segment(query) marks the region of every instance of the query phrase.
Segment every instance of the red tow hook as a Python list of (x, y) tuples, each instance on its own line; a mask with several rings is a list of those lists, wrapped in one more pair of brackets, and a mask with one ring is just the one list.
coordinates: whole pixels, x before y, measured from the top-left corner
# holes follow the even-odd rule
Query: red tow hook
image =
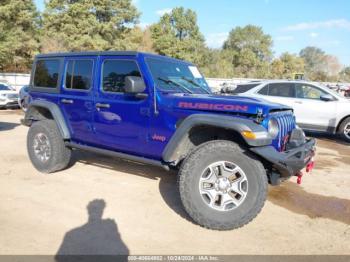
[(308, 173), (312, 171), (314, 167), (314, 161), (312, 160), (307, 164), (306, 168), (306, 172)]
[(303, 174), (301, 171), (297, 173), (297, 184), (300, 185), (302, 181), (302, 178)]

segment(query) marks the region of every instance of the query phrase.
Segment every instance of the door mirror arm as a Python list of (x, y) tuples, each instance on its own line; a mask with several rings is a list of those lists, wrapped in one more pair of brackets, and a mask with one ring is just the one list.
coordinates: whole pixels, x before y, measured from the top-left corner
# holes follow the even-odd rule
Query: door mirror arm
[(148, 95), (147, 93), (136, 93), (135, 96), (136, 98), (141, 99), (145, 99), (149, 96)]

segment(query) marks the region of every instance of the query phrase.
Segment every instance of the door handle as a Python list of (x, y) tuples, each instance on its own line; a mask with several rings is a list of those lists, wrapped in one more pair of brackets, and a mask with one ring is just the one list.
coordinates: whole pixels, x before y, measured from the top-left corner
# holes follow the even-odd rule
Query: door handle
[(61, 99), (61, 102), (65, 104), (72, 104), (75, 102), (73, 100), (69, 99)]
[(300, 104), (304, 103), (301, 101), (294, 101), (294, 103)]
[(110, 104), (102, 103), (96, 103), (95, 107), (96, 105), (96, 108), (110, 108)]

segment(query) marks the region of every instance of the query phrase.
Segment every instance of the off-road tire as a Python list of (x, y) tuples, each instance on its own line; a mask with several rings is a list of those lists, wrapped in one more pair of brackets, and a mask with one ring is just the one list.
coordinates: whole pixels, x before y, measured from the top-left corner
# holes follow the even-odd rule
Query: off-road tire
[[(268, 184), (266, 172), (262, 164), (255, 157), (235, 143), (229, 141), (217, 140), (205, 143), (201, 145), (187, 156), (180, 167), (178, 181), (179, 191), (184, 208), (193, 220), (200, 225), (206, 228), (216, 230), (229, 230), (241, 227), (253, 220), (261, 210), (264, 205), (267, 196)], [(217, 161), (230, 161), (236, 164), (245, 172), (249, 185), (248, 192), (242, 204), (232, 210), (222, 212), (209, 207), (203, 200), (199, 190), (199, 180), (203, 171), (207, 166)]]
[[(71, 149), (67, 148), (54, 120), (42, 120), (33, 123), (30, 128), (28, 132), (27, 139), (27, 149), (29, 157), (34, 167), (39, 171), (43, 173), (52, 173), (63, 169), (67, 167), (70, 161), (71, 157)], [(42, 133), (46, 135), (49, 141), (50, 145), (50, 150), (51, 154), (49, 159), (45, 162), (40, 161), (34, 152), (34, 138), (38, 133)]]
[(350, 138), (345, 135), (344, 132), (344, 128), (350, 124), (350, 117), (347, 117), (347, 118), (343, 120), (339, 127), (338, 132), (338, 134), (341, 138), (342, 139), (346, 142), (350, 143)]

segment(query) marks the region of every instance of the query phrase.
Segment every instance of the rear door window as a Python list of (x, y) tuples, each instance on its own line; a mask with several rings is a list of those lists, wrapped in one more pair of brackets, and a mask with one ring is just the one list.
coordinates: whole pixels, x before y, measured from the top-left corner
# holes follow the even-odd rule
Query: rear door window
[(255, 83), (257, 84), (245, 84), (237, 85), (237, 87), (231, 92), (235, 94), (244, 93), (250, 90), (259, 85), (259, 83)]
[(93, 64), (93, 60), (87, 59), (76, 59), (74, 60), (69, 60), (66, 66), (65, 84), (65, 88), (67, 89), (82, 90), (88, 90), (90, 89), (92, 84)]
[(269, 87), (269, 85), (264, 86), (263, 88), (259, 90), (258, 94), (264, 95), (268, 95)]
[[(294, 84), (292, 83), (270, 83), (268, 86), (268, 95), (270, 96), (287, 97), (294, 98), (295, 96), (295, 91)], [(266, 92), (265, 89), (264, 92)]]
[(44, 60), (38, 60), (36, 63), (35, 67), (34, 82), (34, 87), (53, 88), (51, 89), (57, 88), (59, 76), (60, 64), (60, 60), (58, 59), (50, 59), (46, 60), (42, 59)]

